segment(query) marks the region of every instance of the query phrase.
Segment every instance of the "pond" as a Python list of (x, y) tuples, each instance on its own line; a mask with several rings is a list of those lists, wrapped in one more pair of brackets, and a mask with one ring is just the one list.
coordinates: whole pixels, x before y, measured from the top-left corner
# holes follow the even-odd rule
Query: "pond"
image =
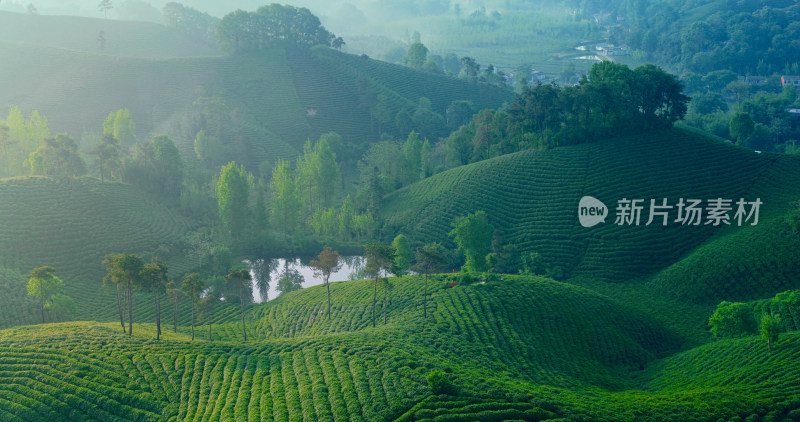
[[(323, 280), (319, 277), (314, 277), (312, 268), (308, 265), (314, 257), (290, 257), (288, 258), (268, 258), (246, 261), (250, 266), (250, 272), (253, 279), (253, 297), (255, 302), (259, 303), (276, 298), (280, 293), (277, 287), (278, 281), (287, 271), (295, 276), (303, 288), (323, 284)], [(360, 256), (344, 256), (339, 260), (342, 265), (340, 270), (330, 276), (330, 282), (359, 279), (358, 273), (364, 268), (365, 260)], [(269, 289), (267, 298), (263, 298), (257, 286), (256, 281), (268, 277), (269, 283)], [(302, 276), (302, 281), (298, 278)]]

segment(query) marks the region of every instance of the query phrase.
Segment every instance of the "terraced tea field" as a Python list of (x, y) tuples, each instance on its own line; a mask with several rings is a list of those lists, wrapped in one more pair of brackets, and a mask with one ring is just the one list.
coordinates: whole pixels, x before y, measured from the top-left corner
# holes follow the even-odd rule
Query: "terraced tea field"
[[(648, 316), (585, 289), (541, 278), (511, 276), (470, 285), (448, 286), (451, 276), (436, 276), (430, 296), (431, 317), (422, 319), (421, 305), (422, 282), (419, 277), (393, 278), (387, 325), (380, 306), (378, 327), (372, 329), (369, 312), (371, 280), (333, 283), (335, 309), (329, 322), (320, 313), (326, 298), (324, 285), (294, 292), (254, 309), (250, 314), (252, 339), (246, 344), (235, 338), (190, 342), (183, 327), (178, 335), (168, 331), (161, 342), (152, 341), (152, 325), (140, 326), (133, 339), (122, 335), (112, 323), (81, 322), (23, 327), (0, 331), (0, 412), (4, 420), (256, 420), (304, 421), (553, 420), (634, 420), (646, 415), (654, 420), (702, 420), (760, 415), (787, 416), (799, 409), (797, 378), (798, 333), (785, 335), (771, 354), (757, 337), (721, 341), (675, 354), (680, 341)], [(439, 369), (452, 385), (448, 394), (434, 394), (427, 377)], [(235, 333), (233, 325), (221, 329), (220, 333)], [(704, 371), (699, 383), (694, 382), (698, 370)]]
[[(159, 248), (175, 251), (179, 249), (184, 235), (196, 224), (132, 186), (115, 182), (105, 183), (90, 178), (57, 180), (43, 177), (27, 177), (0, 180), (0, 260), (3, 266), (24, 275), (37, 266), (52, 265), (65, 283), (65, 293), (77, 301), (77, 319), (113, 319), (116, 311), (112, 292), (100, 288), (105, 271), (101, 263), (107, 253), (127, 253), (152, 254)], [(20, 304), (0, 309), (2, 327), (15, 324), (9, 319), (23, 303), (27, 303), (25, 292), (26, 278), (15, 278), (13, 286), (3, 298)], [(150, 318), (146, 313), (137, 318)]]

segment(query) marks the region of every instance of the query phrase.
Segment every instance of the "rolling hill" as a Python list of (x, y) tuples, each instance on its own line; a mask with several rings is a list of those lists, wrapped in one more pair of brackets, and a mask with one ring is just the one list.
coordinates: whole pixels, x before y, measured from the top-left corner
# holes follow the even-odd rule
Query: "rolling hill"
[[(394, 127), (394, 116), (401, 110), (410, 108), (412, 113), (423, 96), (429, 97), (433, 111), (442, 115), (453, 100), (470, 100), (477, 109), (498, 107), (513, 97), (512, 92), (494, 86), (471, 84), (459, 79), (428, 73), (327, 49), (304, 50), (276, 48), (257, 53), (223, 56), (211, 51), (185, 49), (170, 29), (156, 24), (71, 17), (29, 16), (0, 12), (0, 55), (5, 65), (0, 68), (0, 104), (20, 106), (26, 114), (35, 108), (47, 117), (53, 132), (67, 132), (78, 138), (86, 132), (100, 132), (107, 113), (123, 108), (130, 109), (140, 140), (156, 134), (168, 134), (180, 144), (183, 151), (190, 153), (200, 122), (212, 115), (235, 124), (236, 133), (227, 130), (219, 134), (224, 142), (240, 146), (235, 159), (254, 168), (263, 161), (273, 162), (280, 158), (293, 159), (301, 150), (304, 142), (331, 131), (338, 132), (348, 143), (359, 144), (376, 141), (384, 131), (398, 137), (408, 136)], [(118, 25), (119, 37), (129, 44), (130, 54), (107, 54), (80, 43), (91, 33), (91, 42), (95, 42), (97, 26)], [(364, 94), (372, 98), (385, 98), (384, 125), (368, 124), (376, 118)], [(203, 100), (220, 105), (211, 111), (202, 109)], [(35, 32), (44, 22), (55, 29)], [(109, 31), (109, 44), (115, 36)]]
[[(387, 325), (379, 301), (378, 328), (371, 328), (369, 308), (371, 281), (333, 283), (334, 307), (331, 321), (324, 320), (325, 290), (322, 285), (289, 294), (256, 308), (249, 319), (250, 342), (239, 341), (240, 327), (234, 324), (215, 329), (230, 334), (227, 340), (190, 342), (183, 327), (179, 334), (167, 333), (161, 342), (152, 341), (153, 326), (142, 326), (133, 338), (126, 337), (112, 324), (81, 322), (15, 328), (0, 331), (0, 412), (5, 420), (246, 420), (363, 421), (496, 420), (704, 420), (795, 416), (800, 406), (797, 383), (798, 333), (785, 335), (771, 354), (757, 338), (725, 340), (677, 353), (680, 340), (648, 315), (586, 289), (538, 277), (503, 276), (472, 284), (451, 286), (452, 276), (438, 276), (432, 279), (428, 320), (422, 319), (422, 283), (420, 277), (393, 278)], [(449, 381), (434, 391), (427, 379), (437, 370)]]
[(0, 179), (0, 261), (5, 270), (0, 271), (3, 282), (10, 287), (3, 299), (15, 305), (0, 308), (0, 327), (39, 322), (37, 314), (19, 310), (30, 303), (25, 290), (27, 279), (22, 277), (36, 267), (47, 265), (53, 266), (65, 283), (65, 293), (78, 303), (75, 319), (112, 319), (115, 314), (113, 292), (101, 288), (101, 281), (106, 272), (101, 263), (105, 254), (114, 253), (164, 254), (173, 258), (174, 273), (192, 263), (176, 256), (182, 252), (185, 233), (195, 228), (197, 224), (133, 186), (114, 182), (103, 183), (93, 178), (69, 179), (58, 180), (45, 177)]

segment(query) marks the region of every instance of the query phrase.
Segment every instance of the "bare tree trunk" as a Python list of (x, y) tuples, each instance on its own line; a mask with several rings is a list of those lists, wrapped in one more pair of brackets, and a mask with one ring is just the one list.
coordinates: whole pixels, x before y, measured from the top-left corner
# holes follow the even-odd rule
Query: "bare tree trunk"
[(328, 300), (328, 304), (327, 319), (330, 320), (331, 306), (330, 286), (329, 283), (329, 277), (330, 276), (326, 277), (325, 282), (327, 290)]
[(373, 328), (376, 326), (375, 317), (376, 300), (377, 296), (377, 289), (378, 279), (377, 275), (374, 284), (373, 304), (372, 309), (372, 318)]
[(129, 336), (132, 336), (132, 287), (130, 283), (128, 283), (127, 288), (127, 300), (129, 319), (129, 330), (128, 332)]
[(174, 332), (177, 333), (178, 313), (178, 301), (177, 296), (174, 301), (174, 309), (173, 316), (174, 328)]
[(240, 288), (239, 286), (240, 296), (240, 304), (241, 316), (243, 331), (244, 341), (246, 342), (247, 341), (247, 337), (245, 321), (244, 312), (244, 299), (243, 286), (241, 282), (240, 283)]
[(425, 278), (424, 297), (424, 317), (426, 320), (427, 316), (427, 298), (428, 278), (428, 274), (426, 270), (425, 274)]
[(116, 292), (117, 302), (120, 320), (123, 331), (123, 333), (126, 333), (126, 331), (123, 312), (122, 307), (119, 288), (119, 284), (116, 284)]

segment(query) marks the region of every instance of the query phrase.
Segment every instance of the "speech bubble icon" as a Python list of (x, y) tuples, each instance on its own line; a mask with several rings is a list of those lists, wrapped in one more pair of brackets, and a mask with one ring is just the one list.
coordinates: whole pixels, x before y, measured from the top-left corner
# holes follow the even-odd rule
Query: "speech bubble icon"
[(608, 214), (608, 209), (604, 203), (593, 197), (589, 196), (584, 196), (580, 201), (578, 207), (578, 215), (580, 223), (582, 226), (587, 228), (592, 227), (600, 223), (604, 223)]

